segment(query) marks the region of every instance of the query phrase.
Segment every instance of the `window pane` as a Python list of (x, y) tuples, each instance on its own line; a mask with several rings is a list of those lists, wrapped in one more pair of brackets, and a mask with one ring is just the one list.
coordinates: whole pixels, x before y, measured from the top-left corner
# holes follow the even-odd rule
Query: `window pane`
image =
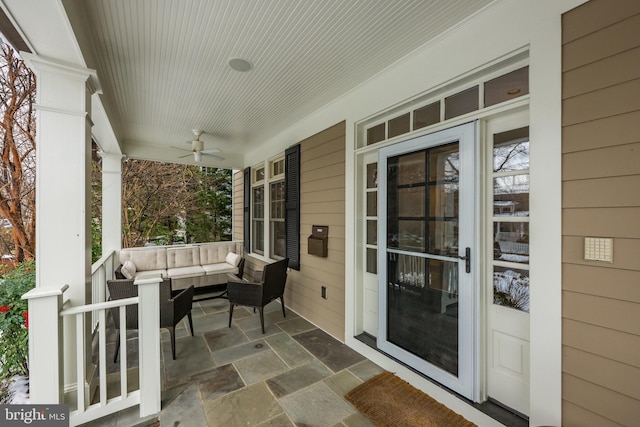
[(254, 187), (253, 190), (253, 201), (252, 212), (254, 218), (264, 218), (264, 187)]
[[(426, 173), (425, 154), (423, 150), (412, 154), (406, 154), (399, 157), (389, 159), (389, 166), (392, 167), (394, 162), (397, 166), (397, 185), (403, 185), (421, 183), (425, 182)], [(394, 177), (390, 176), (389, 178), (390, 182)]]
[(271, 177), (275, 177), (284, 173), (284, 159), (279, 159), (281, 160), (274, 161), (272, 164), (272, 173)]
[(445, 119), (450, 119), (479, 109), (479, 87), (476, 86), (445, 98)]
[(388, 247), (395, 247), (399, 249), (421, 252), (425, 252), (426, 248), (424, 236), (425, 234), (425, 222), (421, 220), (416, 221), (410, 220), (400, 220), (398, 223), (398, 234), (394, 236), (388, 236), (390, 241), (388, 243)]
[(440, 122), (440, 101), (436, 102), (421, 108), (414, 110), (414, 130), (418, 129)]
[(382, 123), (378, 125), (371, 128), (367, 129), (367, 145), (369, 145), (382, 141), (386, 139), (386, 123)]
[(388, 125), (389, 123), (389, 138), (406, 133), (410, 131), (410, 115), (411, 114), (407, 113), (402, 115), (395, 118), (389, 120)]
[(447, 183), (445, 184), (434, 184), (429, 186), (429, 216), (433, 218), (443, 218), (458, 217), (459, 194), (457, 184)]
[(367, 248), (366, 253), (366, 271), (369, 273), (377, 274), (377, 250), (375, 249)]
[(458, 222), (456, 218), (455, 220), (449, 220), (429, 221), (429, 253), (440, 255), (457, 255), (458, 251)]
[(367, 211), (366, 215), (369, 216), (377, 216), (377, 192), (368, 192), (367, 195)]
[(285, 250), (286, 248), (286, 236), (285, 221), (271, 221), (271, 245), (270, 247), (271, 257), (284, 258), (286, 254)]
[(525, 170), (529, 168), (529, 128), (523, 128), (501, 133), (494, 135), (493, 162), (494, 172), (499, 172)]
[(367, 188), (376, 188), (377, 186), (378, 181), (377, 176), (377, 163), (372, 163), (367, 165)]
[(367, 241), (366, 243), (370, 245), (376, 245), (377, 243), (377, 221), (375, 220), (368, 220), (367, 223)]
[(405, 218), (423, 218), (425, 215), (425, 189), (423, 185), (419, 187), (398, 188), (398, 201), (399, 205), (398, 210), (398, 216)]
[(252, 223), (252, 251), (259, 254), (264, 254), (264, 221), (260, 220), (254, 220)]
[(449, 182), (458, 182), (459, 178), (459, 164), (460, 158), (459, 151), (459, 147), (457, 143), (448, 145), (432, 149), (429, 152), (429, 181), (434, 182), (446, 181)]
[(494, 222), (494, 260), (528, 264), (529, 260), (529, 223), (525, 222)]
[(284, 182), (283, 181), (279, 182), (270, 184), (270, 208), (270, 215), (271, 219), (284, 219), (285, 197), (284, 186)]
[(254, 181), (254, 182), (258, 182), (264, 180), (264, 168), (260, 168), (255, 170)]
[(489, 106), (528, 94), (529, 93), (528, 70), (528, 66), (488, 81), (484, 85), (484, 107)]
[(508, 176), (494, 178), (494, 216), (514, 216), (529, 217), (529, 174), (518, 175)]
[(529, 312), (529, 272), (525, 270), (505, 268), (495, 266), (493, 272), (493, 287), (494, 291), (493, 300), (494, 304), (509, 307), (527, 312)]

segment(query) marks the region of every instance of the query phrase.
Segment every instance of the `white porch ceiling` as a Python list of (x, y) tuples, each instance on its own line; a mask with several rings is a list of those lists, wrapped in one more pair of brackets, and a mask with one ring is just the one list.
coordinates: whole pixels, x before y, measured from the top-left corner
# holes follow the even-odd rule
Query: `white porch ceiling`
[[(243, 153), (335, 99), (481, 11), (495, 0), (89, 0), (1, 0), (19, 27), (24, 3), (58, 3), (67, 12), (56, 19), (68, 19), (87, 67), (96, 69), (103, 91), (102, 100), (123, 152), (132, 157), (144, 157), (158, 160), (191, 162), (192, 158), (178, 159), (184, 153), (170, 148), (174, 146), (190, 147), (186, 142), (192, 139), (192, 128), (204, 130), (205, 149), (218, 147), (227, 161), (206, 160), (206, 164), (227, 167), (241, 167)], [(48, 55), (55, 34), (28, 33), (26, 20), (21, 31), (36, 54)], [(253, 63), (254, 69), (244, 74), (232, 70), (228, 64), (229, 58), (245, 58)]]

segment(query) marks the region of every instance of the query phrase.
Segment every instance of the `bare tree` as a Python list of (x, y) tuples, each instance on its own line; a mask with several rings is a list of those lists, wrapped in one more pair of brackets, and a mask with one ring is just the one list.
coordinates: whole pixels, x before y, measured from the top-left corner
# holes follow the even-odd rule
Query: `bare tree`
[(151, 238), (161, 234), (167, 235), (170, 244), (173, 232), (177, 225), (178, 218), (184, 218), (185, 214), (195, 202), (196, 194), (191, 191), (194, 171), (190, 166), (185, 165), (138, 160), (129, 160), (123, 164), (122, 176), (123, 188), (123, 214), (122, 219), (123, 231), (122, 242), (124, 247), (130, 247), (143, 245)]
[(0, 116), (2, 120), (0, 131), (0, 214), (11, 224), (16, 262), (35, 257), (35, 229), (36, 225), (35, 196), (35, 108), (36, 82), (35, 75), (9, 45), (2, 43), (0, 55)]

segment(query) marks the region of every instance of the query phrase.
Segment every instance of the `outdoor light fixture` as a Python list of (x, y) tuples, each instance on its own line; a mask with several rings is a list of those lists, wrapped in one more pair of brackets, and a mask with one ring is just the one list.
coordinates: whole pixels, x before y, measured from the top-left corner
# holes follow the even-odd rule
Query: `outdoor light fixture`
[(253, 67), (252, 63), (247, 60), (240, 58), (231, 58), (229, 61), (229, 66), (234, 70), (240, 72), (246, 72), (250, 71)]

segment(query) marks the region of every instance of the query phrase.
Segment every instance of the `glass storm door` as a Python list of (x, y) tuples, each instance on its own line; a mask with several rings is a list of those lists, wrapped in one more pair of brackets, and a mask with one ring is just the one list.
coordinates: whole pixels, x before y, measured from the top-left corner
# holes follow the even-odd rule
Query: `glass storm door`
[(467, 398), (475, 400), (475, 349), (477, 297), (474, 285), (475, 266), (475, 153), (476, 128), (474, 122), (382, 148), (379, 153), (379, 228), (378, 232), (379, 308), (378, 347), (383, 351)]

